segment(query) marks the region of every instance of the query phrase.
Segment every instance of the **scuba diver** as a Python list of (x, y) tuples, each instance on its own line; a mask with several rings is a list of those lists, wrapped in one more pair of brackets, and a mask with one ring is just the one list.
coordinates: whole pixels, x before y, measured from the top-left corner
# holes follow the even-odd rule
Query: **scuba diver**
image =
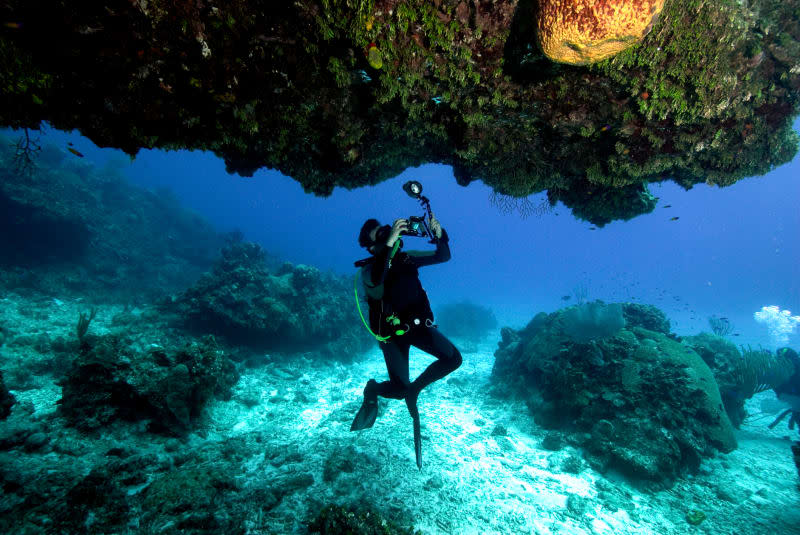
[[(428, 211), (428, 222), (422, 216), (395, 220), (392, 226), (382, 225), (375, 219), (369, 219), (363, 224), (359, 236), (359, 245), (366, 248), (372, 256), (355, 263), (360, 268), (369, 306), (369, 330), (378, 341), (383, 354), (389, 377), (388, 381), (378, 382), (371, 378), (364, 388), (362, 405), (351, 426), (351, 432), (372, 427), (377, 416), (378, 407), (377, 398), (404, 399), (413, 421), (416, 460), (418, 468), (422, 469), (420, 423), (417, 401), (420, 392), (427, 386), (457, 369), (463, 363), (459, 350), (435, 327), (428, 297), (420, 282), (418, 271), (420, 267), (446, 262), (451, 258), (448, 235), (431, 211), (428, 200), (420, 195), (421, 185), (417, 182), (409, 182), (404, 187), (409, 194), (421, 201)], [(437, 358), (413, 382), (409, 377), (409, 350), (412, 345)], [(436, 247), (435, 251), (399, 251), (402, 244), (401, 236), (429, 236)]]

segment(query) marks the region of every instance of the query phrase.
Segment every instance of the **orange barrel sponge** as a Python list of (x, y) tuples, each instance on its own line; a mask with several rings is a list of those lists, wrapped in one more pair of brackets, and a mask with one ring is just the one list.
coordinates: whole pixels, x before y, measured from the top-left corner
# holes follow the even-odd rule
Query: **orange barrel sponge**
[(553, 61), (577, 65), (595, 63), (618, 53), (641, 40), (649, 31), (663, 8), (665, 0), (538, 0), (539, 8), (537, 16), (537, 38), (542, 51)]

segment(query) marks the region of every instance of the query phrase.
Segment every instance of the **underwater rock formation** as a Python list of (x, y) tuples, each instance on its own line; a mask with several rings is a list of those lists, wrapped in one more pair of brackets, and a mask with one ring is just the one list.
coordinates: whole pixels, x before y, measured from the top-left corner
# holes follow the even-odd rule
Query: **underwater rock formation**
[(340, 361), (350, 361), (369, 347), (370, 339), (357, 315), (350, 281), (330, 274), (324, 274), (313, 266), (285, 264), (274, 273), (269, 273), (264, 261), (265, 253), (257, 243), (239, 242), (225, 247), (212, 272), (205, 274), (189, 289), (166, 306), (176, 310), (191, 328), (203, 333), (210, 333), (225, 337), (230, 343), (260, 349), (294, 350), (319, 348), (329, 356)]
[(637, 326), (652, 331), (658, 332), (671, 337), (671, 331), (670, 322), (666, 315), (659, 309), (656, 306), (633, 303), (622, 303), (622, 309), (623, 317), (628, 327)]
[(36, 289), (57, 297), (72, 294), (91, 295), (95, 302), (154, 299), (187, 286), (209, 267), (223, 240), (207, 222), (182, 207), (169, 191), (150, 192), (130, 185), (113, 163), (99, 168), (72, 156), (65, 150), (51, 145), (43, 147), (35, 161), (35, 171), (28, 173), (19, 172), (14, 163), (14, 150), (7, 138), (0, 136), (0, 248), (4, 253), (0, 259), (0, 284), (8, 289)]
[[(11, 81), (0, 88), (0, 125), (36, 128), (43, 120), (62, 130), (77, 129), (101, 146), (115, 146), (133, 155), (142, 148), (211, 150), (225, 159), (229, 171), (249, 175), (263, 167), (275, 168), (299, 181), (306, 191), (328, 196), (336, 186), (351, 188), (375, 184), (425, 162), (449, 163), (462, 186), (479, 179), (504, 196), (521, 197), (545, 190), (551, 203), (564, 202), (577, 216), (601, 225), (652, 210), (656, 203), (646, 184), (671, 179), (687, 189), (698, 183), (726, 186), (789, 161), (798, 148), (791, 120), (798, 110), (800, 39), (799, 0), (673, 0), (666, 3), (656, 23), (641, 42), (601, 63), (580, 67), (552, 63), (537, 46), (535, 2), (511, 0), (415, 0), (299, 1), (288, 3), (231, 1), (226, 3), (153, 1), (60, 3), (47, 0), (12, 0), (3, 6), (7, 24), (0, 36), (0, 79)], [(368, 58), (380, 51), (380, 65)]]
[(708, 333), (701, 333), (695, 336), (686, 336), (681, 339), (682, 343), (690, 348), (701, 357), (711, 370), (718, 385), (725, 409), (733, 425), (738, 428), (747, 416), (744, 405), (745, 401), (757, 393), (780, 386), (790, 379), (795, 370), (791, 360), (762, 349), (756, 350), (742, 347), (741, 351), (731, 342), (719, 336)]
[(386, 518), (378, 512), (361, 507), (357, 509), (338, 505), (326, 505), (308, 526), (308, 534), (330, 535), (339, 534), (362, 535), (422, 535), (422, 532), (411, 527), (404, 527)]
[(149, 428), (155, 432), (179, 435), (188, 432), (199, 417), (206, 402), (213, 397), (224, 399), (230, 397), (230, 390), (239, 378), (234, 365), (218, 347), (213, 337), (207, 336), (201, 342), (188, 344), (184, 347), (169, 348), (153, 345), (147, 350), (143, 351), (131, 346), (122, 336), (109, 335), (86, 340), (79, 355), (61, 383), (62, 397), (59, 403), (59, 412), (73, 426), (82, 430), (95, 430), (119, 419), (135, 421), (144, 420), (149, 421)]
[[(0, 451), (0, 477), (4, 492), (0, 512), (0, 532), (5, 533), (126, 533), (133, 524), (139, 533), (210, 533), (243, 534), (254, 530), (245, 528), (248, 517), (255, 518), (258, 511), (268, 512), (285, 500), (297, 500), (314, 481), (313, 475), (300, 463), (303, 459), (293, 444), (269, 441), (269, 433), (249, 433), (216, 441), (204, 441), (199, 445), (156, 436), (137, 442), (135, 428), (121, 429), (98, 440), (91, 441), (72, 430), (63, 430), (49, 421), (46, 431), (55, 439), (49, 455), (30, 455), (17, 450)], [(257, 470), (270, 475), (255, 483), (244, 466), (244, 459), (265, 458)]]
[(741, 381), (736, 372), (739, 368), (738, 363), (742, 360), (742, 355), (734, 344), (723, 338), (709, 333), (702, 333), (695, 336), (687, 336), (682, 338), (682, 342), (689, 347), (700, 356), (712, 371), (719, 387), (724, 406), (731, 422), (738, 429), (746, 416), (744, 403), (749, 396), (745, 396), (741, 388)]
[[(583, 343), (573, 341), (564, 325), (570, 320), (569, 309), (535, 316), (522, 330), (503, 329), (492, 375), (495, 391), (499, 394), (519, 395), (526, 399), (537, 425), (567, 433), (569, 442), (583, 447), (589, 461), (601, 471), (613, 469), (635, 479), (668, 485), (686, 471), (696, 470), (712, 448), (726, 453), (736, 448), (733, 429), (725, 412), (717, 385), (709, 368), (695, 352), (663, 333), (641, 327), (634, 322), (638, 311), (646, 312), (648, 307), (637, 306), (628, 313), (633, 320), (623, 328)], [(654, 313), (639, 317), (656, 317)]]
[(664, 5), (664, 0), (539, 0), (537, 12), (537, 40), (543, 53), (553, 61), (575, 65), (595, 63), (615, 55), (639, 42), (650, 30), (657, 19)]

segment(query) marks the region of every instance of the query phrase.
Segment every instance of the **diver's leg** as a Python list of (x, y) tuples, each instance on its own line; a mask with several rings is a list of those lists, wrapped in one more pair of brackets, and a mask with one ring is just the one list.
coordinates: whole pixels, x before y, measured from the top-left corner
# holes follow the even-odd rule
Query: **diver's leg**
[(410, 383), (409, 376), (409, 352), (410, 346), (407, 342), (398, 340), (390, 340), (389, 342), (380, 344), (383, 354), (390, 380), (378, 383), (378, 395), (382, 397), (394, 399), (403, 399)]
[(434, 327), (426, 327), (418, 330), (411, 330), (414, 335), (410, 341), (412, 345), (434, 356), (437, 360), (430, 364), (410, 385), (412, 391), (418, 394), (423, 389), (430, 384), (456, 370), (462, 364), (462, 356), (458, 349), (442, 334)]
[(364, 389), (364, 400), (351, 425), (351, 431), (358, 431), (372, 427), (377, 417), (378, 409), (377, 399), (379, 396), (388, 398), (403, 399), (409, 388), (409, 378), (408, 359), (409, 345), (392, 341), (381, 344), (389, 375), (391, 380), (377, 383), (374, 379), (370, 379)]

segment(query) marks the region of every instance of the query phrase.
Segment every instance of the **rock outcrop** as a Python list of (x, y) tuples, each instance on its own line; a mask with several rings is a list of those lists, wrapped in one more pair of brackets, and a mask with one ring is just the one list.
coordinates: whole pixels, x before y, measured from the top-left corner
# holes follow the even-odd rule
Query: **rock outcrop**
[(274, 272), (269, 271), (264, 261), (265, 253), (259, 245), (247, 242), (238, 242), (227, 246), (212, 271), (203, 275), (197, 283), (166, 306), (176, 311), (190, 327), (200, 333), (210, 333), (223, 337), (232, 344), (264, 350), (319, 350), (328, 357), (345, 362), (351, 361), (370, 346), (371, 339), (358, 316), (352, 293), (352, 281), (330, 274), (324, 273), (313, 266), (285, 264)]
[[(633, 322), (618, 330), (589, 329), (595, 336), (576, 340), (569, 334), (570, 308), (550, 314), (539, 314), (521, 331), (504, 328), (493, 371), (495, 392), (523, 396), (527, 401), (538, 425), (565, 433), (569, 442), (583, 447), (590, 462), (601, 470), (613, 469), (639, 480), (668, 484), (684, 473), (698, 468), (703, 457), (713, 450), (729, 452), (736, 447), (733, 429), (724, 409), (717, 384), (709, 368), (696, 353), (667, 334), (642, 327)], [(631, 310), (654, 308), (625, 304), (626, 317), (652, 318), (658, 315), (655, 310)]]
[[(77, 129), (101, 146), (116, 146), (133, 155), (142, 148), (209, 150), (224, 158), (230, 171), (250, 176), (261, 167), (275, 168), (299, 181), (306, 191), (328, 196), (336, 186), (351, 188), (375, 184), (428, 161), (452, 165), (459, 184), (482, 180), (504, 198), (546, 191), (549, 203), (564, 202), (578, 216), (599, 225), (651, 211), (656, 203), (646, 184), (672, 179), (687, 189), (698, 183), (726, 186), (790, 161), (798, 147), (791, 120), (797, 114), (800, 91), (800, 21), (796, 15), (800, 0), (671, 0), (641, 42), (599, 63), (579, 68), (551, 62), (537, 44), (546, 34), (536, 30), (536, 2), (509, 0), (391, 0), (263, 2), (173, 2), (164, 0), (119, 2), (114, 4), (13, 0), (4, 6), (5, 29), (0, 36), (0, 79), (10, 81), (0, 87), (0, 126), (36, 128), (43, 120), (62, 130)], [(555, 5), (617, 5), (620, 0), (597, 2), (551, 0)], [(658, 7), (658, 1), (630, 4)]]
[(213, 397), (224, 399), (230, 397), (230, 390), (239, 378), (234, 365), (218, 347), (212, 336), (206, 337), (201, 342), (170, 349), (154, 345), (144, 352), (130, 346), (122, 336), (109, 335), (85, 340), (80, 354), (61, 383), (63, 393), (59, 405), (59, 412), (71, 426), (88, 431), (98, 429), (120, 419), (131, 421), (146, 421), (152, 431), (166, 434), (181, 435), (191, 430), (201, 416), (205, 404)]

